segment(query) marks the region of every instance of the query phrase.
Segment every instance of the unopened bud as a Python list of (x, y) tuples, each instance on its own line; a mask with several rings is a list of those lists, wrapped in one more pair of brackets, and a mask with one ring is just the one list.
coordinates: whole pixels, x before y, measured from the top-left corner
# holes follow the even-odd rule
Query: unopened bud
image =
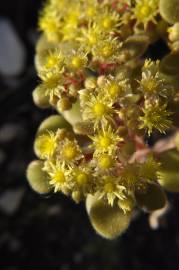
[(57, 106), (58, 110), (61, 112), (71, 109), (72, 105), (72, 104), (69, 98), (68, 97), (64, 97), (62, 98), (58, 101)]

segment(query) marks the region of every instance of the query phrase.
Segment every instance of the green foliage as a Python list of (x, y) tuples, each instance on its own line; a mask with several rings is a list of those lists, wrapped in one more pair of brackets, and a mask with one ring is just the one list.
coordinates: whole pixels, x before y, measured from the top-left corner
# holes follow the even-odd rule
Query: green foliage
[(173, 23), (179, 22), (179, 0), (169, 0), (171, 1), (165, 0), (160, 0), (160, 2), (159, 7), (161, 16), (168, 22), (172, 24)]
[(103, 201), (98, 199), (93, 196), (89, 195), (87, 198), (86, 205), (87, 211), (92, 225), (98, 234), (105, 238), (109, 239), (113, 239), (122, 234), (128, 227), (130, 223), (131, 217), (131, 212), (124, 213), (120, 208), (116, 206), (114, 207), (109, 206), (108, 204)]
[(42, 108), (46, 108), (50, 107), (49, 100), (48, 96), (45, 95), (44, 91), (45, 90), (39, 87), (37, 87), (33, 92), (33, 98), (34, 102), (38, 107)]
[[(166, 190), (170, 192), (179, 192), (179, 165), (178, 167), (179, 161), (179, 152), (175, 150), (170, 150), (163, 154), (160, 158), (162, 165), (161, 169), (158, 172), (158, 181), (161, 186)], [(177, 149), (178, 147), (178, 142), (176, 141)]]
[(59, 129), (63, 129), (72, 130), (72, 128), (70, 124), (61, 116), (56, 114), (56, 115), (49, 116), (49, 117), (44, 120), (43, 120), (38, 129), (37, 134), (40, 135), (41, 135), (48, 132), (49, 131), (55, 132)]
[(29, 184), (33, 190), (37, 192), (37, 193), (44, 194), (48, 193), (51, 191), (51, 187), (49, 184), (49, 178), (47, 174), (43, 171), (43, 167), (44, 165), (42, 161), (36, 160), (30, 163), (27, 169), (27, 177)]
[(136, 191), (135, 195), (137, 204), (141, 208), (145, 211), (149, 212), (157, 210), (162, 208), (165, 207), (166, 201), (166, 196), (164, 192), (160, 187), (159, 185), (155, 184), (151, 184), (147, 186), (145, 191)]

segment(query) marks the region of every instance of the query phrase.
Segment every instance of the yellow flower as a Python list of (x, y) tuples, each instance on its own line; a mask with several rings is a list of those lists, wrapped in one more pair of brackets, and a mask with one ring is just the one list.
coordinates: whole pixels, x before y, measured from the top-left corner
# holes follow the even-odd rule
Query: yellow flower
[(52, 50), (49, 51), (45, 59), (45, 61), (44, 68), (48, 70), (55, 69), (57, 73), (58, 72), (62, 70), (64, 65), (64, 58), (61, 51), (60, 51), (56, 49), (57, 50), (52, 51)]
[(114, 131), (112, 127), (110, 125), (104, 126), (103, 126), (101, 130), (98, 130), (98, 133), (94, 136), (89, 136), (92, 140), (93, 142), (92, 147), (93, 145), (96, 154), (98, 153), (102, 153), (106, 152), (110, 153), (115, 152), (113, 151), (117, 149), (117, 145), (120, 141), (124, 140), (117, 134), (117, 131)]
[(159, 71), (159, 66), (160, 62), (158, 61), (155, 62), (150, 60), (146, 60), (142, 69), (142, 78), (139, 83), (139, 88), (143, 93), (145, 98), (152, 97), (150, 96), (157, 97), (161, 96), (165, 98), (166, 98), (169, 96), (171, 97), (173, 93), (173, 87), (167, 83), (165, 79), (161, 77), (161, 75)]
[(167, 129), (171, 127), (172, 123), (172, 122), (169, 118), (170, 115), (171, 117), (171, 112), (170, 112), (166, 109), (167, 105), (168, 104), (164, 104), (162, 105), (158, 103), (154, 103), (154, 104), (145, 105), (145, 106), (143, 109), (143, 116), (140, 116), (139, 118), (141, 123), (139, 127), (141, 129), (146, 129), (149, 136), (153, 131), (153, 130), (157, 130), (161, 133), (165, 133)]
[[(57, 102), (61, 97), (64, 91), (64, 79), (61, 73), (62, 72), (56, 72), (54, 69), (53, 71), (45, 72), (47, 71), (41, 73), (40, 76), (42, 80), (41, 84), (38, 86), (44, 91), (44, 95), (49, 96), (49, 100), (52, 105), (56, 105), (53, 103), (58, 103)], [(55, 99), (55, 102), (54, 101)]]
[(41, 135), (36, 138), (34, 147), (35, 147), (37, 154), (38, 152), (39, 157), (43, 159), (51, 157), (54, 153), (55, 149), (56, 149), (57, 145), (56, 135), (52, 132), (48, 132), (48, 133)]
[(95, 156), (96, 164), (97, 162), (97, 167), (101, 170), (109, 170), (114, 168), (116, 163), (115, 158), (114, 159), (112, 155), (104, 154), (102, 154), (100, 155)]
[(124, 168), (119, 172), (119, 176), (121, 185), (125, 186), (128, 191), (132, 191), (137, 189), (138, 187), (143, 186), (143, 183), (139, 176), (139, 171), (138, 164), (126, 164)]
[(94, 185), (95, 187), (94, 177), (91, 168), (87, 165), (89, 164), (83, 164), (78, 167), (72, 167), (70, 168), (69, 179), (69, 184), (71, 188), (72, 192), (78, 192), (84, 198), (88, 193), (93, 194), (94, 192)]
[(147, 26), (148, 22), (153, 21), (151, 22), (155, 22), (155, 18), (158, 13), (158, 10), (159, 0), (136, 0), (136, 4), (134, 8), (133, 7), (134, 16), (136, 19), (138, 24), (142, 23), (144, 26), (145, 27)]
[(100, 199), (104, 198), (103, 199), (107, 200), (108, 204), (112, 206), (113, 206), (116, 200), (123, 200), (125, 197), (125, 192), (126, 188), (122, 185), (120, 185), (119, 180), (117, 177), (111, 176), (103, 176), (102, 179), (99, 184), (99, 189), (96, 194), (99, 198)]
[(112, 32), (116, 31), (119, 25), (120, 19), (120, 17), (118, 13), (113, 10), (112, 12), (111, 10), (104, 8), (106, 9), (102, 9), (98, 14), (95, 19), (96, 24), (98, 25), (100, 30), (103, 32)]
[(75, 71), (79, 71), (85, 68), (86, 67), (87, 67), (88, 58), (87, 57), (87, 53), (83, 52), (85, 51), (79, 50), (72, 50), (71, 54), (67, 57), (66, 62), (68, 67), (73, 70)]
[(51, 10), (49, 5), (46, 5), (40, 17), (39, 22), (39, 29), (44, 32), (47, 37), (48, 40), (52, 42), (60, 41), (62, 38), (62, 36), (60, 32), (61, 24), (61, 22), (59, 18), (56, 13), (51, 12)]
[(108, 38), (100, 39), (99, 40), (92, 49), (92, 53), (94, 58), (94, 60), (98, 60), (103, 62), (112, 63), (118, 59), (120, 51), (121, 44), (119, 40), (117, 38), (113, 38), (109, 37)]
[(155, 160), (152, 155), (149, 155), (145, 161), (145, 162), (140, 164), (140, 168), (139, 171), (140, 177), (144, 178), (150, 181), (156, 181), (157, 177), (157, 172), (159, 171), (160, 167), (160, 163)]
[(70, 140), (66, 138), (66, 139), (59, 144), (57, 152), (57, 159), (61, 160), (68, 164), (72, 164), (79, 160), (83, 157), (82, 152), (76, 140)]
[(96, 129), (99, 125), (101, 123), (105, 124), (107, 120), (110, 121), (112, 121), (112, 116), (115, 112), (115, 111), (112, 106), (112, 102), (109, 100), (103, 95), (103, 96), (99, 94), (97, 95), (93, 95), (91, 94), (87, 95), (88, 92), (83, 93), (83, 89), (81, 92), (80, 90), (80, 100), (83, 102), (80, 102), (81, 106), (82, 113), (82, 117), (84, 121), (90, 121), (94, 122), (94, 129)]
[(101, 40), (104, 35), (101, 32), (98, 26), (99, 25), (94, 24), (90, 24), (89, 23), (88, 28), (82, 28), (81, 33), (82, 34), (77, 40), (82, 43), (87, 51), (91, 52), (92, 48)]
[(130, 87), (129, 82), (127, 79), (119, 80), (119, 79), (112, 76), (108, 76), (107, 78), (101, 86), (100, 91), (104, 93), (109, 96), (109, 97), (113, 103), (118, 102), (119, 100), (119, 98), (123, 97), (131, 91)]
[(69, 192), (68, 175), (69, 177), (69, 169), (66, 168), (64, 163), (62, 162), (58, 162), (54, 163), (50, 161), (45, 164), (44, 170), (49, 174), (50, 178), (49, 184), (53, 186), (54, 188), (54, 192), (56, 192), (60, 191), (66, 194)]

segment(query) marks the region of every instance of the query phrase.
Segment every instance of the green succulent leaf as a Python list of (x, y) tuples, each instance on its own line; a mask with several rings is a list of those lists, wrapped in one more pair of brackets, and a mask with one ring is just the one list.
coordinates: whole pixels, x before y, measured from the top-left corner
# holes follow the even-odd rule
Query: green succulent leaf
[(159, 9), (160, 13), (164, 20), (168, 21), (167, 22), (172, 24), (173, 23), (179, 22), (179, 0), (160, 0), (159, 5)]
[(50, 116), (44, 120), (43, 120), (38, 129), (38, 133), (36, 134), (40, 135), (43, 134), (48, 131), (53, 131), (54, 133), (57, 129), (62, 128), (60, 129), (66, 128), (64, 129), (72, 130), (72, 128), (70, 124), (65, 120), (63, 116), (57, 115), (53, 115), (51, 116)]
[(170, 192), (179, 192), (179, 152), (176, 150), (170, 150), (165, 153), (164, 152), (160, 158), (161, 165), (161, 169), (158, 173), (158, 181), (161, 186), (165, 189)]
[(129, 59), (136, 58), (142, 56), (145, 52), (146, 51), (149, 44), (149, 39), (147, 35), (135, 34), (137, 35), (130, 36), (124, 43), (122, 49), (122, 51), (125, 50), (129, 53), (128, 54)]
[(179, 172), (179, 154), (177, 150), (170, 150), (164, 153), (159, 157), (159, 161), (161, 162), (162, 169), (172, 172)]
[(179, 192), (179, 172), (177, 173), (174, 172), (174, 173), (163, 170), (158, 173), (158, 181), (160, 185), (168, 191), (171, 192)]
[(44, 108), (49, 108), (50, 106), (49, 102), (49, 98), (46, 94), (45, 96), (45, 89), (43, 87), (39, 86), (37, 87), (36, 87), (32, 94), (34, 103), (39, 107), (43, 109)]
[(82, 118), (81, 113), (80, 106), (79, 102), (75, 102), (77, 103), (74, 103), (71, 109), (67, 111), (62, 112), (62, 114), (64, 117), (72, 126), (79, 122), (82, 122)]
[(30, 185), (32, 189), (38, 193), (42, 194), (46, 194), (50, 192), (51, 190), (51, 186), (49, 185), (48, 176), (42, 169), (43, 167), (43, 162), (39, 160), (33, 160), (29, 165), (27, 169), (27, 178)]
[(179, 51), (174, 51), (176, 52), (171, 52), (171, 53), (167, 55), (161, 60), (160, 65), (159, 67), (161, 72), (167, 75), (171, 75), (174, 76), (179, 74)]
[(113, 239), (117, 237), (123, 233), (128, 227), (131, 219), (131, 212), (124, 213), (118, 206), (114, 206), (112, 207), (108, 204), (103, 201), (98, 199), (94, 196), (90, 195), (88, 195), (86, 202), (86, 206), (89, 217), (92, 225), (96, 232), (103, 237), (109, 239)]
[(135, 194), (136, 201), (138, 206), (144, 210), (144, 211), (149, 212), (154, 211), (160, 209), (164, 207), (166, 203), (166, 197), (165, 193), (159, 185), (155, 184), (149, 184), (145, 191), (136, 191)]

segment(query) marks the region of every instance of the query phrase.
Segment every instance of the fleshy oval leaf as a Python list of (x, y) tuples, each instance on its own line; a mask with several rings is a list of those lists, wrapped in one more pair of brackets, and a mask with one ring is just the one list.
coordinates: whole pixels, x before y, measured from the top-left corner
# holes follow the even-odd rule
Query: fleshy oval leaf
[(50, 116), (44, 120), (43, 120), (38, 129), (38, 135), (44, 134), (47, 131), (51, 131), (55, 132), (57, 129), (62, 128), (60, 129), (66, 128), (64, 129), (72, 130), (72, 128), (70, 124), (65, 120), (63, 116), (57, 115), (53, 115), (51, 116)]
[(29, 184), (33, 190), (37, 192), (38, 193), (42, 194), (46, 194), (50, 192), (52, 188), (51, 187), (49, 184), (48, 175), (42, 170), (43, 166), (43, 162), (39, 160), (33, 160), (28, 166), (27, 171), (26, 173)]
[(131, 59), (139, 57), (143, 55), (147, 49), (147, 48), (149, 44), (149, 39), (147, 35), (143, 35), (138, 34), (131, 36), (124, 42), (122, 49), (122, 51), (125, 50), (129, 53), (128, 54), (129, 59)]
[(137, 205), (145, 211), (147, 212), (151, 212), (162, 208), (164, 207), (167, 201), (165, 193), (161, 187), (159, 185), (155, 184), (149, 184), (145, 191), (136, 191), (135, 194), (136, 201)]
[(113, 239), (121, 235), (128, 227), (130, 223), (131, 219), (131, 212), (124, 213), (118, 206), (111, 207), (110, 205), (106, 203), (102, 200), (97, 199), (95, 196), (89, 195), (88, 196), (86, 202), (86, 207), (89, 218), (93, 227), (98, 234), (107, 239)]
[(179, 74), (179, 51), (174, 51), (164, 57), (161, 61), (160, 64), (159, 68), (161, 72), (167, 75), (171, 75), (174, 76)]
[(32, 94), (34, 103), (39, 107), (43, 109), (44, 108), (49, 108), (50, 106), (49, 101), (49, 97), (45, 95), (45, 89), (43, 87), (39, 86), (35, 88)]
[(179, 171), (178, 173), (174, 172), (170, 172), (163, 170), (161, 170), (158, 174), (158, 181), (161, 186), (166, 190), (170, 192), (174, 192), (175, 193), (179, 192)]
[(165, 189), (170, 192), (179, 192), (179, 152), (176, 150), (170, 150), (165, 153), (164, 152), (160, 158), (161, 165), (161, 169), (158, 173), (158, 181), (161, 186)]
[(71, 109), (63, 112), (61, 112), (64, 117), (72, 126), (79, 122), (82, 122), (82, 118), (81, 113), (80, 106), (79, 102), (75, 102), (77, 103), (74, 103)]
[(174, 150), (170, 150), (164, 153), (159, 157), (159, 162), (160, 160), (161, 164), (162, 169), (166, 170), (170, 172), (179, 172), (179, 153), (178, 151), (173, 149)]
[(179, 22), (179, 0), (160, 0), (159, 4), (159, 8), (160, 14), (163, 18), (165, 20), (169, 23), (174, 23)]

